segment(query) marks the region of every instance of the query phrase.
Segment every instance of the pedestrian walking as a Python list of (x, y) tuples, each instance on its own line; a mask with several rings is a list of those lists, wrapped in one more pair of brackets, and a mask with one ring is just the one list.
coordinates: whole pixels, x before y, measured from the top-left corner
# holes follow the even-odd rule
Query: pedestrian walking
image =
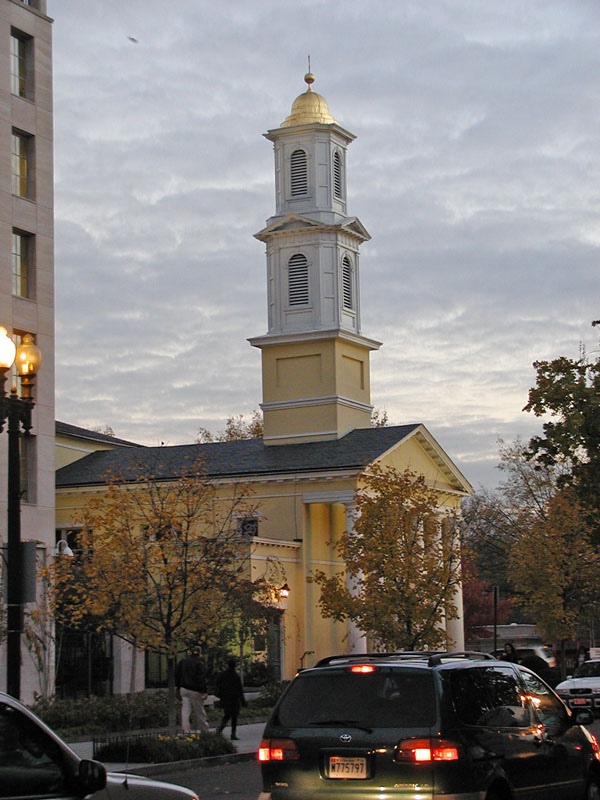
[(216, 689), (216, 693), (220, 700), (220, 704), (223, 710), (223, 717), (218, 729), (218, 733), (222, 733), (228, 721), (231, 720), (231, 740), (237, 740), (238, 738), (236, 734), (238, 717), (241, 705), (246, 707), (247, 703), (244, 696), (242, 683), (236, 671), (236, 663), (235, 659), (229, 659), (227, 669), (220, 673), (217, 679)]
[[(182, 727), (183, 731), (199, 730), (208, 734), (209, 730), (204, 703), (207, 697), (207, 686), (204, 666), (200, 658), (201, 651), (200, 647), (194, 647), (190, 653), (176, 664), (175, 673), (175, 678), (178, 696), (181, 700), (181, 715)], [(193, 713), (197, 726), (192, 730), (190, 717)]]
[(513, 644), (509, 642), (504, 644), (504, 652), (502, 655), (502, 660), (514, 663), (518, 663), (518, 659), (516, 650)]

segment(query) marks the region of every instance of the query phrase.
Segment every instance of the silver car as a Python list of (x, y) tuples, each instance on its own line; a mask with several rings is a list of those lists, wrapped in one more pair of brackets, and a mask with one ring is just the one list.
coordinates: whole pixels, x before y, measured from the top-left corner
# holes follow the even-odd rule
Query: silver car
[(47, 726), (23, 705), (8, 695), (0, 692), (0, 797), (4, 800), (34, 800), (38, 798), (52, 798), (56, 800), (80, 800), (85, 797), (95, 800), (198, 800), (197, 794), (187, 788), (152, 780), (140, 776), (108, 773), (100, 762), (80, 758)]

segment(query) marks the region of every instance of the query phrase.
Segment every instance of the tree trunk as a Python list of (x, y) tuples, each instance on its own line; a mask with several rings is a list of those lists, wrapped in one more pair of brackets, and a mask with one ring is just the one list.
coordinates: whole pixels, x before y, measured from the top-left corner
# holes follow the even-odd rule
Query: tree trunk
[(167, 672), (168, 694), (168, 726), (170, 731), (175, 732), (177, 727), (176, 691), (175, 682), (175, 659), (173, 655), (169, 655), (167, 658)]

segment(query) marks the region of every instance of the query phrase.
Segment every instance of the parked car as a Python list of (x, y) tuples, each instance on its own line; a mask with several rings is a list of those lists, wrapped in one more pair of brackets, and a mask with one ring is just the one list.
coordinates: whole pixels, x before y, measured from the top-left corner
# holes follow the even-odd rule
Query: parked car
[(593, 712), (595, 716), (600, 716), (600, 659), (592, 659), (586, 661), (577, 668), (572, 676), (568, 676), (566, 680), (558, 684), (555, 690), (567, 705), (573, 710), (588, 709)]
[[(522, 664), (536, 673), (547, 683), (553, 687), (560, 679), (560, 672), (558, 668), (556, 659), (551, 647), (543, 645), (531, 645), (524, 647), (517, 647), (515, 650), (518, 663)], [(504, 649), (499, 649), (493, 652), (496, 658), (503, 660), (505, 653)]]
[(308, 797), (336, 800), (346, 795), (358, 800), (382, 797), (408, 800), (432, 800), (436, 798), (507, 800), (513, 797), (580, 800), (600, 797), (600, 748), (594, 736), (583, 726), (594, 719), (588, 710), (575, 717), (555, 693), (536, 674), (521, 665), (495, 660), (491, 655), (467, 653), (403, 653), (335, 656), (322, 660), (315, 667), (300, 671), (278, 702), (268, 720), (258, 754), (263, 784), (259, 800), (304, 800)]
[(139, 776), (109, 773), (100, 762), (80, 758), (47, 726), (23, 705), (8, 695), (0, 692), (0, 797), (6, 800), (49, 798), (56, 800), (74, 800), (85, 797), (95, 800), (198, 800), (197, 795), (191, 790), (171, 784), (163, 783)]

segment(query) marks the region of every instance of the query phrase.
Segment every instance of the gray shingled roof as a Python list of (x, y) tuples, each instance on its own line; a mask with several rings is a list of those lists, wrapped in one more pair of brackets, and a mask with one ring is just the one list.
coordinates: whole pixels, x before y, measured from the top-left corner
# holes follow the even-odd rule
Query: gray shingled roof
[(162, 447), (126, 448), (113, 450), (97, 451), (56, 471), (56, 488), (105, 484), (109, 475), (118, 475), (133, 481), (144, 467), (150, 467), (157, 479), (166, 479), (183, 474), (188, 466), (199, 458), (204, 464), (209, 477), (219, 478), (336, 470), (361, 469), (402, 440), (417, 428), (418, 424), (353, 430), (341, 439), (300, 444), (265, 446), (262, 439)]
[(101, 442), (114, 445), (133, 447), (142, 447), (139, 444), (95, 431), (55, 420), (55, 431), (56, 435), (63, 435), (93, 441)]

